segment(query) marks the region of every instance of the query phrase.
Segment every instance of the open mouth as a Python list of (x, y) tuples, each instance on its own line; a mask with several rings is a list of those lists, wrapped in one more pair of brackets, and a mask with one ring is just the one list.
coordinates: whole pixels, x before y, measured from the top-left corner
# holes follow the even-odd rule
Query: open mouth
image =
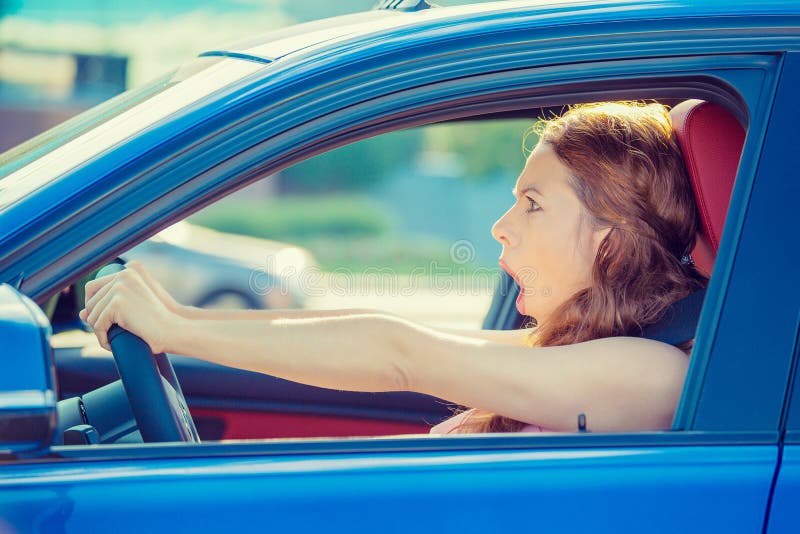
[(525, 289), (515, 272), (507, 265), (503, 259), (499, 259), (498, 263), (502, 269), (508, 273), (515, 281), (519, 287), (520, 291), (516, 299), (516, 307), (521, 315), (526, 315), (525, 310), (525, 304), (524, 300), (525, 294)]

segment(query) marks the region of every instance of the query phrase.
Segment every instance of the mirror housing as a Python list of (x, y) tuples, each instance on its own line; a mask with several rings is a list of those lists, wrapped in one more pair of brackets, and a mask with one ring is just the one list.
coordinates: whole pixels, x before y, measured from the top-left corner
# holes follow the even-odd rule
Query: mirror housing
[(0, 338), (3, 342), (3, 355), (0, 359), (0, 456), (30, 456), (47, 451), (52, 443), (57, 421), (54, 359), (50, 343), (51, 327), (43, 311), (29, 298), (7, 284), (0, 284)]

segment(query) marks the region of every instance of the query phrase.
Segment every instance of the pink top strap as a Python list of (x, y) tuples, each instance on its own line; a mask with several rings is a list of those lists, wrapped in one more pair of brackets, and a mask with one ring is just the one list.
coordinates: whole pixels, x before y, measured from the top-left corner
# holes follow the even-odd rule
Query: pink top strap
[[(460, 425), (464, 422), (467, 417), (475, 411), (471, 409), (458, 414), (438, 424), (431, 428), (430, 434), (441, 434), (462, 433), (459, 429)], [(554, 431), (543, 428), (537, 425), (528, 424), (519, 431), (522, 432), (554, 432)]]

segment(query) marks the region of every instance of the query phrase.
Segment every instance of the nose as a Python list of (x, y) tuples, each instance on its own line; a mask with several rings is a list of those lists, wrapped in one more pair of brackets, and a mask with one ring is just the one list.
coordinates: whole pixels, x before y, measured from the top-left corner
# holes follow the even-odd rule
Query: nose
[(512, 246), (512, 237), (513, 235), (510, 229), (509, 221), (511, 212), (513, 208), (512, 207), (501, 216), (494, 224), (491, 231), (494, 238), (504, 246)]

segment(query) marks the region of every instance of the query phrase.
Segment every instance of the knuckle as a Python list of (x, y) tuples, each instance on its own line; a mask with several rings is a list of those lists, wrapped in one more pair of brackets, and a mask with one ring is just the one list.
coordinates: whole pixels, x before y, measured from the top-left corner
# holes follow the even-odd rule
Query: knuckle
[(127, 287), (130, 286), (135, 285), (138, 280), (138, 273), (134, 270), (125, 270), (120, 273), (120, 283)]
[(134, 274), (140, 275), (144, 270), (144, 265), (140, 261), (136, 260), (132, 260), (126, 264), (126, 267), (130, 269)]

